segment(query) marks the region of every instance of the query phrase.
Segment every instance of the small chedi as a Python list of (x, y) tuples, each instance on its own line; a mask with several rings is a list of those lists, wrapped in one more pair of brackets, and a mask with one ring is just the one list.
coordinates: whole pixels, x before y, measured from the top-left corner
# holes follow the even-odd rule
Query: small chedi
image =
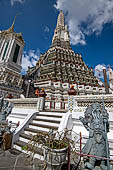
[[(13, 104), (8, 102), (7, 100), (4, 100), (3, 96), (0, 100), (0, 146), (1, 148), (3, 144), (3, 140), (7, 138), (7, 136), (11, 136), (9, 135), (10, 133), (10, 128), (7, 123), (6, 118), (11, 112), (13, 107)], [(5, 147), (7, 145), (3, 146), (6, 148), (3, 149), (7, 148)]]
[[(89, 132), (89, 138), (86, 143), (82, 150), (82, 152), (84, 155), (82, 169), (86, 170), (87, 169), (94, 170), (98, 169), (107, 170), (113, 169), (112, 167), (110, 168), (109, 160), (109, 147), (107, 139), (107, 133), (109, 130), (109, 124), (108, 119), (109, 117), (107, 112), (105, 108), (104, 107), (104, 101), (103, 103), (103, 107), (102, 109), (99, 103), (95, 103), (88, 107), (85, 112), (84, 115), (84, 117), (80, 117), (80, 121), (82, 122), (84, 126)], [(107, 160), (103, 159), (105, 158), (108, 158)]]

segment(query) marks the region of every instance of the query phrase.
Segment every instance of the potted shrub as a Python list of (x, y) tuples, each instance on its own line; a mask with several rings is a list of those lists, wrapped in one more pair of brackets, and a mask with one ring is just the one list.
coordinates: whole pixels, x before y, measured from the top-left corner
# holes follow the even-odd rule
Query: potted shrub
[(69, 140), (68, 139), (64, 133), (61, 133), (61, 134), (57, 132), (58, 133), (54, 133), (50, 135), (46, 142), (47, 142), (44, 147), (44, 158), (46, 162), (47, 166), (47, 170), (52, 169), (50, 168), (56, 169), (60, 169), (62, 164), (66, 161), (66, 157), (69, 144)]
[(46, 163), (47, 169), (48, 170), (60, 170), (62, 165), (62, 164), (66, 162), (66, 158), (68, 150), (69, 147), (74, 148), (75, 144), (74, 141), (68, 138), (69, 131), (65, 129), (65, 130), (60, 133), (55, 131), (55, 132), (51, 130), (49, 133), (39, 132), (38, 131), (37, 135), (32, 136), (31, 140), (30, 141), (27, 146), (25, 146), (21, 149), (26, 149), (26, 150), (31, 152), (34, 157), (35, 151), (36, 146), (40, 145), (44, 150), (44, 159)]

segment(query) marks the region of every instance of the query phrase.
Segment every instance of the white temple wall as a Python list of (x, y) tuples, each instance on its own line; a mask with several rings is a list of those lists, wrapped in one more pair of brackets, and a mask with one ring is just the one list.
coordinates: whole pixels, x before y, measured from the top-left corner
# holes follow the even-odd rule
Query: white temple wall
[(78, 85), (78, 88), (80, 91), (85, 89), (85, 86), (83, 85)]
[(99, 93), (106, 93), (105, 90), (105, 89), (106, 88), (102, 87), (100, 88), (99, 89)]
[(53, 85), (55, 88), (60, 87), (61, 87), (61, 83), (59, 82), (54, 82)]
[(50, 109), (50, 101), (46, 102), (45, 103), (45, 109)]
[(69, 88), (69, 83), (62, 83), (62, 87), (65, 88)]
[(59, 102), (55, 102), (55, 109), (61, 109), (61, 103)]
[(46, 81), (44, 82), (34, 83), (34, 86), (37, 87), (37, 86), (42, 87), (47, 87), (52, 85), (52, 82), (50, 81)]
[(77, 84), (73, 84), (75, 90), (76, 88), (77, 90), (78, 86)]
[(98, 92), (99, 91), (98, 87), (94, 87), (92, 88), (93, 92)]
[(85, 90), (88, 91), (92, 91), (92, 87), (90, 86), (85, 86)]
[(65, 103), (65, 109), (68, 109), (68, 103)]

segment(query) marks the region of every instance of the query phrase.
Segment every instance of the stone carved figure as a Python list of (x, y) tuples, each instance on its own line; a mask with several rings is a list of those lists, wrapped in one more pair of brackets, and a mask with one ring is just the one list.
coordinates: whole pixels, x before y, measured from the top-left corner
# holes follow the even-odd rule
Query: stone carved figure
[(13, 107), (13, 104), (8, 102), (7, 100), (4, 100), (3, 96), (0, 100), (0, 145), (1, 147), (3, 140), (2, 142), (2, 138), (5, 132), (9, 132), (10, 131), (10, 127), (7, 125), (6, 118), (11, 112)]
[(99, 103), (95, 103), (91, 105), (91, 106), (87, 108), (84, 114), (84, 117), (80, 117), (80, 121), (82, 122), (84, 126), (89, 132), (89, 138), (86, 143), (84, 147), (83, 148), (82, 153), (85, 154), (98, 156), (96, 157), (86, 157), (86, 159), (84, 159), (84, 169), (87, 169), (94, 170), (97, 165), (98, 164), (101, 169), (106, 170), (107, 170), (107, 164), (105, 160), (100, 158), (96, 158), (99, 157), (107, 157), (109, 156), (109, 152), (107, 140), (107, 133), (109, 130), (108, 114), (105, 108), (101, 108)]
[(8, 102), (7, 100), (5, 101), (4, 102), (4, 98), (1, 98), (0, 103), (0, 123), (5, 123), (6, 121), (6, 117), (11, 113), (13, 106), (13, 104)]

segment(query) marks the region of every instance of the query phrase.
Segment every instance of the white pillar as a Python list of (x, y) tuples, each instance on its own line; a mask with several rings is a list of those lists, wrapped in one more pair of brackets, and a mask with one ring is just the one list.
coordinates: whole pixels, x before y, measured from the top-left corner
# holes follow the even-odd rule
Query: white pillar
[[(2, 49), (1, 56), (1, 60), (5, 60), (3, 58), (4, 53), (7, 43), (7, 42), (6, 40)], [(5, 56), (4, 57), (5, 59)]]
[[(9, 51), (8, 52), (6, 61), (8, 61), (9, 58), (12, 59), (10, 58), (13, 57), (12, 52), (14, 51), (12, 51), (14, 44), (15, 39), (13, 39), (11, 38), (10, 42)], [(10, 57), (10, 56), (11, 56), (11, 57)]]
[(38, 108), (40, 109), (38, 110), (45, 110), (45, 100), (46, 94), (43, 88), (39, 94), (39, 103), (37, 104), (39, 104)]
[[(17, 64), (20, 65), (21, 65), (22, 58), (22, 54), (23, 50), (22, 46), (20, 46), (19, 54), (18, 55)], [(20, 44), (19, 43), (19, 45), (20, 45)]]
[(3, 36), (1, 36), (0, 39), (0, 49), (3, 41)]
[(0, 49), (0, 59), (2, 62), (2, 52), (4, 51), (4, 47), (6, 39), (4, 37), (4, 41), (3, 39)]
[(45, 97), (40, 97), (39, 100), (39, 110), (44, 110), (45, 104)]
[(7, 49), (6, 56), (5, 55), (4, 59), (7, 60), (11, 46), (12, 41), (12, 37), (10, 40), (9, 38), (9, 44)]

